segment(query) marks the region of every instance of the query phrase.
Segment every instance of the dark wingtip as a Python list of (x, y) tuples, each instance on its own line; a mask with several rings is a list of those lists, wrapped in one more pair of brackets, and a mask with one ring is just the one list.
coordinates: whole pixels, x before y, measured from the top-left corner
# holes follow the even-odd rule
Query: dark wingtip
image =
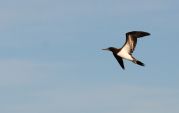
[(146, 36), (151, 35), (150, 33), (146, 32), (145, 31), (146, 35)]
[(150, 33), (143, 31), (133, 31), (126, 33), (126, 36), (130, 35), (130, 34), (137, 37), (142, 37), (152, 35)]
[(147, 36), (152, 35), (150, 33), (142, 31), (138, 31), (141, 32), (142, 38), (143, 36)]
[(125, 67), (122, 67), (123, 70), (125, 70)]

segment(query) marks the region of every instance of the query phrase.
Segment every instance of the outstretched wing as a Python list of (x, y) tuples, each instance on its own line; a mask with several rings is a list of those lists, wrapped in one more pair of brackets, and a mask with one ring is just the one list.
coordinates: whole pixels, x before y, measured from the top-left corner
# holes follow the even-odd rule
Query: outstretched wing
[(137, 42), (137, 38), (138, 38), (150, 35), (150, 33), (141, 31), (134, 31), (126, 33), (126, 41), (123, 47), (121, 48), (131, 54), (134, 50), (136, 46)]
[(123, 69), (125, 69), (124, 65), (123, 60), (121, 57), (116, 54), (113, 53), (114, 56), (122, 68)]

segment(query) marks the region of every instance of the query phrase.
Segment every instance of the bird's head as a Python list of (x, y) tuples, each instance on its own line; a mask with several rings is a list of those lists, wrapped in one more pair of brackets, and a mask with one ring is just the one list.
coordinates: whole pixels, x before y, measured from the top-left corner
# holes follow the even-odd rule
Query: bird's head
[(119, 49), (115, 48), (116, 47), (108, 47), (110, 48), (102, 49), (103, 50), (107, 50), (113, 52), (114, 52)]

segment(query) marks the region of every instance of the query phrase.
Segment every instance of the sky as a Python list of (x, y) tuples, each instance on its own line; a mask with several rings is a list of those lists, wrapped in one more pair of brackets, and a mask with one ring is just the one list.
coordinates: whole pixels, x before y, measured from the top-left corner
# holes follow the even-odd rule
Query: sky
[[(179, 52), (178, 54), (179, 45), (178, 44), (179, 40), (178, 36), (179, 28), (178, 22), (179, 18), (178, 9), (179, 1), (175, 0), (137, 0), (133, 1), (129, 0), (13, 0), (1, 0), (0, 3), (0, 92), (0, 112), (5, 113), (170, 113), (178, 113), (179, 109), (179, 75), (178, 65)], [(125, 41), (125, 32), (139, 30), (150, 32), (151, 36), (140, 39), (133, 55), (138, 59), (147, 65), (142, 67), (125, 60), (124, 62), (126, 69), (122, 70), (118, 63), (110, 52), (100, 50), (112, 46), (117, 47), (121, 47)]]

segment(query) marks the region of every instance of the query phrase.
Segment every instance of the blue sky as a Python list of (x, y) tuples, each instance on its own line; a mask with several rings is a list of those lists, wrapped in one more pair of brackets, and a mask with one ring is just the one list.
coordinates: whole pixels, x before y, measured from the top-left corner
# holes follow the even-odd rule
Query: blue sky
[[(0, 84), (1, 91), (0, 102), (0, 112), (5, 113), (98, 113), (178, 113), (179, 109), (179, 84), (178, 82), (179, 78), (178, 61), (179, 55), (178, 50), (179, 46), (178, 44), (179, 40), (178, 35), (179, 30), (178, 21), (179, 20), (178, 7), (179, 2), (176, 0), (137, 0), (133, 1), (127, 0), (62, 0), (8, 0), (4, 1), (0, 1)], [(150, 37), (143, 38), (139, 40), (134, 56), (145, 63), (147, 67), (141, 67), (125, 60), (126, 71), (123, 71), (114, 58), (111, 53), (100, 50), (110, 46), (121, 47), (125, 40), (125, 33), (133, 30), (143, 30), (151, 33)]]

